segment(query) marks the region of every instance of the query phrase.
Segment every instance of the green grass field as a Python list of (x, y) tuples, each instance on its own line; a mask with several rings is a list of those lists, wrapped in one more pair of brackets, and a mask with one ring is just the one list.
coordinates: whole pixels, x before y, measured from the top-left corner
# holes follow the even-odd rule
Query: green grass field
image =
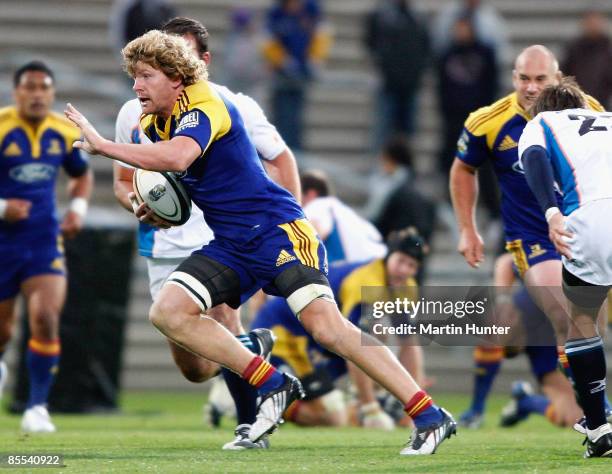
[[(497, 427), (497, 414), (505, 400), (497, 396), (491, 400), (485, 427), (478, 431), (460, 430), (459, 435), (444, 443), (436, 455), (419, 457), (399, 457), (398, 452), (409, 437), (408, 429), (386, 433), (355, 428), (338, 429), (316, 428), (307, 429), (286, 425), (271, 437), (272, 449), (265, 451), (225, 452), (220, 449), (221, 445), (232, 438), (232, 426), (229, 420), (218, 431), (205, 427), (202, 420), (202, 398), (193, 394), (125, 394), (122, 414), (105, 416), (54, 416), (59, 433), (48, 435), (24, 436), (18, 432), (20, 417), (0, 413), (0, 454), (17, 453), (44, 453), (63, 454), (66, 467), (53, 472), (98, 473), (118, 473), (157, 472), (161, 473), (220, 472), (399, 472), (548, 472), (612, 472), (611, 459), (582, 460), (581, 436), (568, 429), (563, 430), (550, 426), (544, 419), (535, 417), (513, 429), (503, 430)], [(457, 415), (468, 401), (464, 396), (438, 396), (436, 400)], [(12, 468), (9, 472), (32, 472)]]

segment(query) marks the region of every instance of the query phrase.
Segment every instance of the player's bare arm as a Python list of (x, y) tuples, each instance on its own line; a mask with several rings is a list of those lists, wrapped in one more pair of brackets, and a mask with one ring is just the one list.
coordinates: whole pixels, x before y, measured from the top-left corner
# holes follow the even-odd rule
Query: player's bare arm
[(288, 147), (273, 160), (267, 160), (263, 161), (265, 169), (274, 181), (289, 191), (294, 196), (298, 203), (302, 203), (301, 194), (301, 189), (297, 164), (294, 156)]
[(81, 176), (70, 179), (68, 183), (68, 193), (71, 199), (71, 204), (60, 226), (63, 236), (69, 239), (73, 238), (82, 230), (84, 216), (87, 208), (87, 204), (92, 192), (94, 181), (93, 173), (89, 170)]
[(478, 194), (478, 186), (476, 173), (476, 169), (455, 158), (450, 174), (450, 192), (454, 209), (456, 214), (460, 232), (460, 239), (458, 247), (458, 251), (463, 255), (467, 263), (474, 268), (478, 268), (480, 264), (484, 259), (484, 243), (477, 229), (476, 218), (475, 213)]
[(191, 138), (178, 136), (168, 141), (164, 141), (152, 144), (130, 144), (116, 143), (106, 139), (100, 135), (83, 114), (70, 104), (66, 104), (65, 115), (70, 120), (82, 131), (83, 139), (75, 142), (74, 146), (91, 154), (96, 154), (120, 161), (139, 168), (154, 171), (185, 171), (202, 153), (200, 146)]
[(132, 202), (129, 197), (129, 193), (133, 193), (133, 185), (132, 181), (134, 170), (130, 168), (127, 168), (115, 162), (113, 165), (113, 187), (114, 195), (123, 208), (131, 212), (134, 212)]

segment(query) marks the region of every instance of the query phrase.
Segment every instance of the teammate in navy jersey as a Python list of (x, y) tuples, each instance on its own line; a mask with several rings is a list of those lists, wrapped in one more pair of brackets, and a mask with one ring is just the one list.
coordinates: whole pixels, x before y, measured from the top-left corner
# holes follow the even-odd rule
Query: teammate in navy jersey
[[(476, 175), (478, 167), (486, 160), (491, 160), (501, 189), (501, 207), (507, 250), (512, 253), (515, 265), (533, 299), (551, 321), (556, 332), (560, 366), (571, 383), (572, 377), (563, 349), (568, 329), (568, 316), (563, 304), (564, 299), (561, 293), (561, 266), (560, 257), (548, 236), (548, 228), (545, 217), (528, 185), (519, 162), (518, 141), (530, 117), (529, 110), (545, 87), (557, 84), (561, 77), (557, 60), (551, 51), (540, 45), (533, 45), (522, 51), (516, 59), (513, 72), (514, 92), (491, 105), (477, 110), (467, 118), (464, 130), (459, 138), (457, 154), (451, 170), (450, 185), (454, 208), (460, 231), (459, 249), (470, 266), (477, 267), (484, 257), (484, 246), (476, 224), (475, 209), (477, 196)], [(602, 107), (594, 98), (587, 96), (587, 105), (590, 109), (602, 111)], [(568, 419), (563, 424), (573, 421)]]
[[(268, 293), (284, 296), (306, 329), (321, 345), (353, 362), (403, 402), (415, 421), (417, 433), (402, 451), (403, 455), (430, 454), (455, 431), (456, 424), (448, 412), (435, 406), (388, 349), (372, 341), (372, 345), (363, 344), (364, 335), (340, 314), (327, 280), (325, 250), (294, 198), (267, 177), (234, 106), (215, 93), (208, 83), (205, 65), (193, 55), (184, 39), (153, 30), (127, 45), (123, 52), (128, 72), (135, 78), (134, 88), (143, 108), (142, 129), (155, 144), (118, 144), (102, 138), (82, 114), (69, 104), (65, 113), (82, 131), (84, 139), (75, 145), (90, 152), (113, 158), (144, 169), (179, 172), (181, 181), (195, 204), (202, 208), (216, 239), (192, 255), (171, 275), (151, 308), (150, 319), (163, 334), (193, 352), (234, 371), (259, 389), (261, 397), (257, 419), (250, 431), (250, 440), (257, 441), (275, 429), (289, 403), (304, 396), (301, 384), (292, 376), (278, 372), (268, 363), (245, 348), (220, 323), (199, 315), (208, 308), (224, 302), (235, 307), (261, 287)], [(143, 217), (151, 212), (143, 208), (137, 212)]]
[[(53, 72), (42, 62), (31, 62), (18, 69), (14, 76), (14, 91), (15, 105), (0, 109), (0, 265), (2, 269), (0, 276), (0, 360), (11, 337), (16, 299), (20, 293), (25, 297), (31, 334), (26, 355), (30, 386), (28, 402), (21, 424), (22, 430), (29, 432), (51, 432), (56, 431), (46, 408), (47, 397), (56, 372), (60, 354), (59, 319), (66, 295), (66, 281), (62, 234), (69, 238), (75, 236), (81, 228), (93, 182), (87, 163), (73, 144), (81, 132), (63, 117), (50, 111), (54, 99), (55, 87)], [(68, 190), (73, 202), (60, 225), (55, 206), (55, 188), (57, 175), (61, 166), (69, 176)], [(7, 377), (6, 364), (0, 361), (0, 387)]]

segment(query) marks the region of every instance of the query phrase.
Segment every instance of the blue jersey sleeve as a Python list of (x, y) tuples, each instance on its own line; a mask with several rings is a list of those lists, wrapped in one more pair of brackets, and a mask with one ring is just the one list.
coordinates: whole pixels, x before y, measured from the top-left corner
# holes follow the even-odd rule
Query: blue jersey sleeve
[(79, 177), (85, 174), (88, 169), (88, 162), (82, 155), (79, 149), (73, 147), (71, 151), (67, 153), (63, 161), (62, 165), (67, 174), (72, 177), (75, 178)]
[(486, 135), (480, 136), (476, 136), (469, 132), (467, 128), (464, 128), (458, 141), (456, 157), (460, 160), (468, 165), (475, 167), (480, 167), (489, 157), (486, 141)]
[(195, 140), (202, 150), (202, 154), (206, 151), (212, 140), (213, 134), (213, 126), (210, 119), (207, 114), (198, 109), (192, 109), (180, 116), (178, 124), (173, 137), (180, 136), (184, 136), (189, 137)]

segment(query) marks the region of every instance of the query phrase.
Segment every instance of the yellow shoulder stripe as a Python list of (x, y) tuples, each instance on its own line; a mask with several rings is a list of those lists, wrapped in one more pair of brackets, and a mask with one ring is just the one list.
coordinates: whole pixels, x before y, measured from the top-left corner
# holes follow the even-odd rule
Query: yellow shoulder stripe
[(603, 112), (606, 110), (605, 109), (599, 101), (593, 97), (589, 95), (586, 95), (587, 104), (589, 109), (599, 112)]
[(14, 107), (8, 107), (0, 108), (0, 143), (8, 133), (12, 130), (18, 126), (18, 122), (16, 118), (16, 113)]
[(73, 148), (73, 143), (80, 138), (81, 134), (80, 130), (74, 124), (64, 117), (57, 113), (53, 112), (51, 113), (52, 123), (52, 127), (64, 138), (65, 146), (67, 153), (71, 152)]
[(197, 109), (206, 114), (210, 122), (211, 128), (211, 135), (208, 143), (203, 151), (204, 153), (213, 141), (220, 139), (230, 131), (232, 124), (232, 120), (225, 104), (219, 95), (210, 86), (207, 82), (200, 82), (186, 88), (180, 98), (179, 105), (179, 109), (187, 111)]
[(509, 110), (511, 106), (511, 102), (508, 102), (499, 106), (489, 113), (485, 115), (478, 117), (467, 126), (468, 131), (474, 135), (483, 135), (487, 133), (492, 123), (494, 123), (495, 119), (503, 114)]
[(466, 122), (466, 128), (471, 132), (476, 129), (480, 125), (485, 122), (490, 118), (511, 105), (511, 96), (507, 96), (491, 105), (486, 107), (481, 108), (472, 113), (468, 118)]

